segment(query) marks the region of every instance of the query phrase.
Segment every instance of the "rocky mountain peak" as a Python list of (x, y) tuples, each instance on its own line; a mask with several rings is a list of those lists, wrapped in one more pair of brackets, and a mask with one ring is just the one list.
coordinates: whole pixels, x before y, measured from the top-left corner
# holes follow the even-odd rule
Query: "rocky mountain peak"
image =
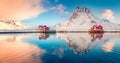
[(82, 7), (84, 8), (77, 7), (75, 10), (75, 12), (79, 12), (90, 13), (90, 10), (88, 8)]
[(70, 19), (70, 20), (75, 19), (78, 17), (78, 18), (84, 16), (89, 17), (90, 16), (94, 16), (90, 11), (88, 8), (82, 7), (76, 7), (76, 8), (73, 14)]

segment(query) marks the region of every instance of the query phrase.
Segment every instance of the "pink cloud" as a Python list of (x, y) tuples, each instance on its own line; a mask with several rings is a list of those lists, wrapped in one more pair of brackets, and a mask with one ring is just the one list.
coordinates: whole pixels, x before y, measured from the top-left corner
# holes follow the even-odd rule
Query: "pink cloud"
[(36, 17), (37, 16), (45, 11), (45, 10), (41, 4), (42, 1), (40, 0), (0, 0), (0, 20), (6, 20), (4, 21), (15, 20), (23, 20)]
[(114, 20), (115, 19), (114, 14), (114, 12), (113, 11), (109, 9), (105, 9), (102, 14), (104, 18), (105, 18), (109, 20)]

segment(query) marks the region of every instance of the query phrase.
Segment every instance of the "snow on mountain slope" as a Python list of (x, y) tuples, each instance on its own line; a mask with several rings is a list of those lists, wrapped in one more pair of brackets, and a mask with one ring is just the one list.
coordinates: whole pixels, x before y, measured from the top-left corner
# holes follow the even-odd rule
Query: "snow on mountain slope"
[(6, 22), (0, 21), (0, 30), (13, 30), (20, 29), (24, 29), (25, 27), (25, 25), (24, 25), (19, 22), (12, 21), (8, 22)]
[(107, 20), (103, 19), (100, 19), (93, 15), (88, 8), (81, 8), (77, 7), (74, 12), (70, 19), (68, 19), (70, 20), (65, 23), (58, 25), (57, 24), (56, 30), (59, 31), (79, 31), (84, 30), (82, 31), (87, 31), (94, 25), (102, 25), (105, 31), (106, 30), (120, 30), (120, 24), (116, 24), (112, 23)]

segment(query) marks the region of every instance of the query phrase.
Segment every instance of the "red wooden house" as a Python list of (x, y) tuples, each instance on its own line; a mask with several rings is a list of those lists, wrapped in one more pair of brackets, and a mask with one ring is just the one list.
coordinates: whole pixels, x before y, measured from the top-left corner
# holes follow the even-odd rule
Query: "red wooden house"
[(93, 25), (90, 30), (91, 31), (103, 31), (103, 27), (100, 25), (96, 26), (98, 25)]
[(44, 26), (40, 25), (39, 24), (39, 28), (38, 26), (39, 30), (41, 30), (45, 31), (49, 30), (49, 26), (48, 28), (45, 24)]
[(89, 30), (90, 33), (103, 33), (104, 32), (103, 28), (104, 27), (100, 25), (96, 26), (98, 25), (93, 25)]

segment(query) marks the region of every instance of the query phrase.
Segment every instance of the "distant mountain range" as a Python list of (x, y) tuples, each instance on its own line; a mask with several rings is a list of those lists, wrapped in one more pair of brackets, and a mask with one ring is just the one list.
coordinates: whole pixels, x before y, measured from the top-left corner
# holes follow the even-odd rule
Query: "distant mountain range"
[(120, 30), (120, 24), (116, 24), (109, 21), (105, 19), (100, 19), (93, 15), (89, 9), (87, 8), (83, 8), (77, 7), (74, 12), (70, 19), (66, 22), (58, 25), (56, 26), (56, 30), (59, 31), (87, 31), (94, 25), (99, 25), (103, 26), (104, 30), (108, 31), (115, 30)]
[(25, 28), (25, 25), (24, 25), (18, 21), (4, 21), (0, 20), (0, 30), (10, 30), (23, 29)]

